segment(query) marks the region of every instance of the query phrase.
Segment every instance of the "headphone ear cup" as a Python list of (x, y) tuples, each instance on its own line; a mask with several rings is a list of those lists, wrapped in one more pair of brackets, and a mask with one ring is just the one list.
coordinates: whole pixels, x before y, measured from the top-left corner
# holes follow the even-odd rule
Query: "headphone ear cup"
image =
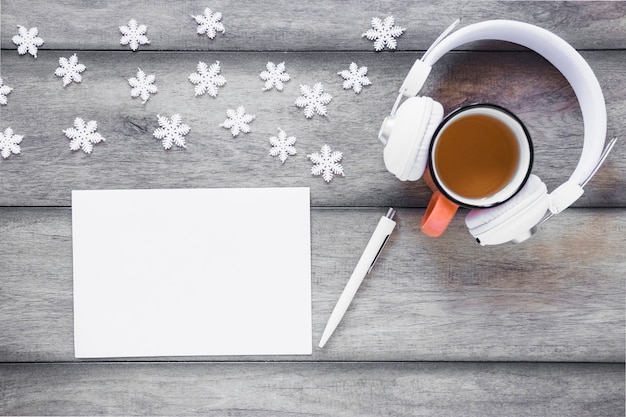
[(502, 204), (492, 208), (471, 210), (466, 217), (465, 221), (471, 235), (482, 245), (494, 245), (512, 241), (519, 242), (525, 240), (532, 235), (532, 228), (536, 226), (549, 208), (549, 198), (546, 185), (535, 175), (531, 174), (523, 188), (509, 200)]
[(428, 162), (430, 146), (435, 132), (443, 119), (443, 106), (439, 103), (433, 100), (433, 105), (429, 119), (424, 132), (422, 140), (420, 142), (420, 146), (409, 172), (408, 177), (416, 180), (423, 176)]
[(422, 175), (427, 165), (429, 147), (432, 135), (443, 118), (443, 108), (441, 104), (428, 97), (410, 97), (399, 107), (394, 117), (387, 118), (381, 128), (381, 133), (390, 131), (384, 151), (384, 160), (386, 168), (398, 178), (403, 181), (409, 180), (413, 181), (419, 179)]

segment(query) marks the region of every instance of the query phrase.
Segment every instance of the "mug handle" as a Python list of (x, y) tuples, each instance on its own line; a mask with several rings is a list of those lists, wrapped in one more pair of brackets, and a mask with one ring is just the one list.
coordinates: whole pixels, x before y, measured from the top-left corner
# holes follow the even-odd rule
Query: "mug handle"
[(438, 237), (445, 231), (455, 214), (459, 206), (445, 197), (439, 190), (435, 190), (433, 193), (421, 222), (421, 228), (422, 232), (431, 237)]
[(445, 197), (437, 188), (434, 183), (431, 176), (430, 170), (428, 166), (424, 173), (423, 177), (426, 183), (433, 192), (432, 196), (427, 207), (421, 223), (421, 228), (422, 232), (431, 237), (439, 237), (445, 231), (455, 214), (459, 206)]

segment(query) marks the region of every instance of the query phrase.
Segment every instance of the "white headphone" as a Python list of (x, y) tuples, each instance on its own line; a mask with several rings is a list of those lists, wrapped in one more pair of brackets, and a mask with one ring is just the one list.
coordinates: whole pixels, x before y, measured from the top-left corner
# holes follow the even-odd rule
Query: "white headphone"
[[(546, 185), (536, 176), (531, 174), (523, 188), (512, 198), (500, 205), (491, 208), (471, 210), (465, 220), (471, 234), (481, 245), (493, 245), (508, 242), (522, 242), (534, 234), (538, 225), (567, 208), (583, 194), (583, 188), (598, 169), (610, 151), (616, 139), (611, 140), (604, 152), (607, 119), (604, 97), (598, 81), (589, 65), (575, 49), (565, 41), (549, 31), (527, 23), (505, 20), (493, 20), (470, 25), (450, 34), (460, 20), (456, 20), (435, 42), (426, 52), (423, 57), (415, 62), (400, 89), (400, 93), (389, 116), (385, 118), (379, 133), (379, 139), (385, 144), (384, 161), (387, 169), (401, 180), (417, 180), (422, 176), (428, 162), (429, 146), (433, 134), (443, 119), (443, 106), (431, 98), (417, 96), (435, 63), (446, 53), (466, 43), (479, 40), (498, 40), (512, 42), (526, 47), (540, 54), (562, 73), (571, 85), (581, 107), (584, 126), (584, 142), (581, 157), (575, 170), (567, 181), (548, 194)], [(403, 97), (408, 97), (401, 106), (397, 107)]]

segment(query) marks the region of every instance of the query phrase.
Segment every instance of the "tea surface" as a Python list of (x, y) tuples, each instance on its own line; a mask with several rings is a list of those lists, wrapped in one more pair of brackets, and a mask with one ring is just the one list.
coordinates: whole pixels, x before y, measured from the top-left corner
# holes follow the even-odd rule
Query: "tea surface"
[(489, 197), (505, 187), (511, 180), (518, 167), (520, 151), (518, 142), (514, 133), (506, 124), (489, 116), (476, 114), (463, 116), (453, 121), (440, 133), (434, 155), (434, 160), (439, 180), (449, 189), (460, 196), (473, 199)]

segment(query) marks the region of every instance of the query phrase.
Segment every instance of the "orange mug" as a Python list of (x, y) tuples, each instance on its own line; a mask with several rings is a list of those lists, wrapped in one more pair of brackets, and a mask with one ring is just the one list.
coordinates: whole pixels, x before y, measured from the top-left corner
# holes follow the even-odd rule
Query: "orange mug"
[(519, 118), (509, 111), (499, 106), (488, 104), (474, 104), (454, 111), (444, 119), (435, 132), (430, 144), (428, 166), (423, 177), (433, 193), (421, 222), (421, 230), (430, 237), (438, 237), (445, 231), (459, 207), (475, 209), (493, 207), (503, 203), (515, 195), (524, 185), (530, 174), (533, 161), (533, 146), (529, 133)]

